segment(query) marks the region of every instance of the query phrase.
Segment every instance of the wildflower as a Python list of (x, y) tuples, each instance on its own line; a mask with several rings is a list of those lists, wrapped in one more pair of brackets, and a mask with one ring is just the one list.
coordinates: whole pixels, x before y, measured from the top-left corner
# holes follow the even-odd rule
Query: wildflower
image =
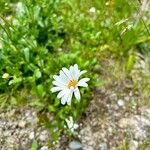
[(8, 79), (9, 78), (9, 74), (8, 73), (4, 73), (2, 77), (4, 79)]
[(59, 92), (57, 96), (57, 98), (60, 98), (63, 105), (67, 103), (69, 106), (71, 103), (72, 97), (74, 93), (74, 95), (77, 100), (80, 100), (81, 96), (80, 95), (79, 86), (86, 87), (89, 85), (85, 82), (87, 82), (91, 79), (87, 78), (84, 78), (80, 80), (79, 81), (79, 77), (83, 74), (87, 72), (85, 70), (81, 71), (78, 69), (78, 65), (76, 63), (74, 66), (70, 66), (70, 68), (69, 69), (65, 68), (62, 68), (62, 70), (60, 70), (59, 75), (54, 75), (53, 77), (54, 79), (53, 84), (57, 87), (53, 87), (51, 90), (51, 92)]
[(73, 133), (79, 126), (78, 124), (74, 123), (73, 118), (72, 116), (69, 116), (69, 119), (65, 119), (68, 129)]

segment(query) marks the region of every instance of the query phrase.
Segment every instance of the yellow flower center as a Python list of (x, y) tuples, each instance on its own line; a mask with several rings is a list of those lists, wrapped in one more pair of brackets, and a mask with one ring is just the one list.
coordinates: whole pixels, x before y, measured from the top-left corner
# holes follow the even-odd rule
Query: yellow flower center
[(75, 80), (70, 80), (68, 84), (68, 88), (71, 89), (69, 88), (74, 87), (75, 88), (77, 84), (77, 81)]

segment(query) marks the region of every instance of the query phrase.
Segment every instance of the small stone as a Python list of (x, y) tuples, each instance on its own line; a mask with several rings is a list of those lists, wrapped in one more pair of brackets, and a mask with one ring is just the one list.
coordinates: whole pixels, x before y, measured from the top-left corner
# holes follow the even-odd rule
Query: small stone
[(119, 99), (117, 103), (119, 104), (117, 105), (121, 107), (124, 106), (124, 101), (121, 99)]
[(8, 137), (6, 142), (10, 145), (14, 145), (12, 144), (16, 143), (16, 139), (15, 138), (10, 136), (11, 137)]
[(102, 143), (99, 145), (100, 149), (101, 150), (108, 150), (108, 147), (106, 143)]
[(78, 141), (73, 141), (69, 143), (69, 146), (70, 150), (82, 150), (82, 144)]
[(30, 140), (34, 139), (35, 135), (34, 132), (31, 132), (29, 135), (29, 139), (32, 139)]
[(48, 150), (48, 146), (44, 146), (39, 149), (41, 150)]
[(18, 122), (14, 122), (11, 127), (12, 129), (16, 129), (17, 123)]
[(46, 140), (48, 137), (48, 133), (45, 129), (44, 131), (42, 131), (39, 137), (40, 140), (42, 141), (46, 141)]
[(122, 118), (119, 122), (119, 124), (118, 124), (120, 128), (127, 128), (129, 124), (130, 120), (129, 118)]
[(26, 122), (22, 120), (20, 121), (19, 121), (18, 125), (20, 128), (24, 128), (26, 124)]
[(3, 134), (6, 138), (7, 137), (11, 136), (12, 132), (10, 130), (6, 130)]
[(14, 109), (10, 111), (9, 114), (10, 117), (14, 116), (16, 111), (15, 109)]
[(20, 143), (20, 145), (23, 150), (27, 149), (28, 145), (32, 144), (30, 143), (32, 142), (27, 139), (23, 138), (21, 138)]
[(125, 101), (129, 101), (131, 99), (129, 98), (131, 97), (128, 96), (124, 97), (124, 99)]
[(129, 150), (137, 150), (138, 148), (138, 142), (134, 140), (132, 140), (131, 142), (130, 140), (129, 146)]
[(141, 108), (141, 110), (142, 114), (146, 116), (146, 117), (150, 119), (150, 109), (145, 107)]
[(108, 128), (109, 133), (112, 133), (113, 132), (113, 128), (111, 127)]
[(114, 110), (118, 110), (120, 108), (116, 105), (114, 105), (113, 108)]
[(46, 135), (42, 135), (44, 134), (40, 135), (39, 139), (42, 141), (45, 141), (46, 139)]

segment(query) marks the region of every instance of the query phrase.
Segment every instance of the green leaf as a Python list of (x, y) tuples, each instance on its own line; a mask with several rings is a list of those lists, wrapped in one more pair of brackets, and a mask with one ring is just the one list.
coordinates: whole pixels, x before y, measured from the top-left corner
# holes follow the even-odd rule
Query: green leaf
[(38, 6), (36, 6), (33, 8), (34, 14), (35, 19), (38, 19), (40, 12), (41, 9), (40, 6), (36, 5)]
[(49, 105), (48, 108), (49, 112), (55, 112), (56, 110), (54, 106), (53, 105)]
[(130, 55), (127, 62), (126, 67), (127, 72), (130, 73), (132, 70), (136, 61), (136, 59), (134, 55)]
[(9, 85), (20, 83), (22, 80), (22, 79), (23, 78), (19, 77), (20, 78), (14, 77), (14, 79), (10, 80), (8, 84)]
[(38, 144), (36, 140), (33, 140), (30, 150), (38, 150)]
[(36, 78), (38, 79), (41, 78), (42, 74), (39, 69), (36, 69), (34, 73)]
[(24, 48), (26, 49), (23, 49), (25, 57), (25, 59), (28, 63), (29, 61), (29, 48)]
[(60, 100), (56, 99), (54, 103), (54, 106), (59, 106), (60, 104)]
[(39, 96), (43, 97), (45, 94), (44, 88), (42, 84), (41, 84), (37, 86), (37, 92)]
[(12, 104), (16, 105), (17, 103), (17, 99), (15, 97), (11, 97), (11, 104)]

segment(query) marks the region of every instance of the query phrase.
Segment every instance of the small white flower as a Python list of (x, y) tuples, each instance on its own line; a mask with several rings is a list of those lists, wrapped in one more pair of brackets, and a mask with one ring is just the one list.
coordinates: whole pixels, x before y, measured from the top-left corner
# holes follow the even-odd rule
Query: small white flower
[(4, 73), (2, 77), (4, 79), (8, 79), (9, 78), (9, 74), (8, 73)]
[(96, 8), (95, 7), (91, 7), (89, 10), (90, 13), (95, 13), (96, 12)]
[(65, 68), (62, 68), (62, 70), (60, 70), (59, 75), (54, 75), (53, 77), (54, 79), (53, 84), (57, 87), (53, 87), (51, 90), (51, 92), (57, 92), (59, 91), (57, 98), (60, 98), (63, 105), (67, 103), (69, 106), (71, 103), (72, 97), (74, 93), (74, 95), (77, 100), (80, 100), (80, 92), (78, 88), (79, 86), (86, 87), (89, 85), (85, 82), (87, 82), (91, 79), (87, 78), (84, 78), (80, 80), (79, 81), (79, 77), (83, 74), (87, 72), (85, 70), (81, 71), (78, 69), (78, 65), (76, 63), (74, 66), (70, 66), (70, 68), (69, 69)]
[(76, 130), (79, 126), (79, 125), (74, 123), (72, 115), (71, 117), (70, 115), (69, 119), (65, 119), (65, 120), (67, 124), (68, 129), (73, 133), (75, 129)]

